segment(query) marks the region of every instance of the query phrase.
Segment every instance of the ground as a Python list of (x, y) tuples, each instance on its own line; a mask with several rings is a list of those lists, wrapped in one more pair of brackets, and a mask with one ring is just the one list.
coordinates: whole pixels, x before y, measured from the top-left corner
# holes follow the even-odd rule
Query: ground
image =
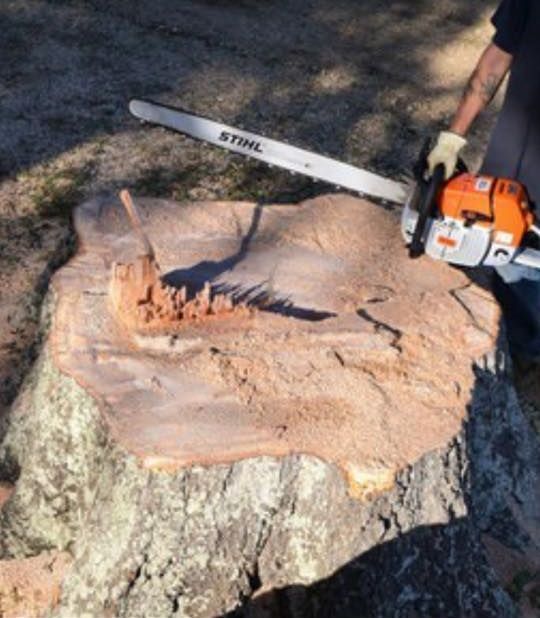
[[(443, 0), (439, 2), (395, 0), (383, 3), (372, 0), (237, 0), (155, 0), (151, 3), (97, 0), (5, 0), (0, 8), (0, 94), (2, 101), (0, 136), (0, 413), (10, 404), (35, 354), (40, 305), (51, 272), (68, 257), (74, 244), (70, 221), (71, 209), (84, 198), (127, 187), (136, 195), (184, 198), (256, 199), (263, 201), (294, 201), (329, 189), (202, 145), (165, 130), (141, 126), (126, 110), (130, 97), (153, 98), (318, 151), (389, 176), (406, 176), (424, 139), (446, 125), (475, 60), (491, 35), (489, 20), (496, 1)], [(466, 156), (472, 168), (479, 166), (497, 104), (476, 125)]]

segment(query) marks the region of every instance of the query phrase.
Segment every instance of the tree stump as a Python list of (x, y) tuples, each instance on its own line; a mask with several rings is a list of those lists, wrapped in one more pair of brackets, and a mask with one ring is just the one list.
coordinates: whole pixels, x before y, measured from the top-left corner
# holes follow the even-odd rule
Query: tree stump
[[(75, 222), (79, 243), (77, 255), (55, 275), (42, 317), (45, 337), (41, 355), (5, 423), (0, 451), (0, 470), (17, 486), (0, 513), (0, 558), (24, 558), (49, 550), (69, 551), (73, 557), (54, 616), (207, 617), (227, 615), (292, 616), (511, 616), (515, 610), (488, 560), (481, 536), (498, 526), (498, 543), (511, 537), (531, 548), (528, 524), (538, 513), (537, 443), (521, 414), (508, 374), (498, 308), (490, 293), (464, 272), (427, 259), (409, 260), (399, 233), (399, 213), (347, 196), (336, 194), (294, 205), (261, 206), (249, 203), (183, 203), (141, 199), (141, 221), (155, 248), (155, 257), (144, 253), (119, 203), (112, 198), (90, 201), (77, 208)], [(502, 447), (519, 444), (519, 454)]]

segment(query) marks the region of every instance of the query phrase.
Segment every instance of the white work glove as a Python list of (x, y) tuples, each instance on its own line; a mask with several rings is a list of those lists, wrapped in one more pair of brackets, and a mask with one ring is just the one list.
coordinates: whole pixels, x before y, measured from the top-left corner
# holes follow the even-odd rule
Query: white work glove
[(435, 146), (431, 151), (427, 158), (429, 173), (431, 175), (438, 164), (443, 164), (445, 168), (445, 178), (448, 179), (453, 175), (457, 165), (458, 157), (460, 152), (467, 143), (466, 138), (449, 131), (442, 131), (439, 135)]

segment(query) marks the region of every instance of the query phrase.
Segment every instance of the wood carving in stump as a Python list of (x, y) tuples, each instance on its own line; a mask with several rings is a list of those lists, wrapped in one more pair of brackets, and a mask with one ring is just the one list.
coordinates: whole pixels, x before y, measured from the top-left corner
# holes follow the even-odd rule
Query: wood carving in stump
[(255, 309), (247, 307), (246, 303), (235, 303), (229, 295), (220, 293), (214, 294), (211, 289), (210, 283), (206, 281), (202, 289), (192, 294), (186, 285), (175, 287), (167, 284), (163, 281), (155, 251), (142, 226), (140, 215), (128, 191), (124, 190), (119, 195), (144, 250), (144, 254), (139, 256), (131, 263), (114, 263), (112, 269), (110, 293), (113, 308), (117, 316), (130, 330), (142, 333), (172, 332), (186, 321), (198, 321), (213, 316), (225, 317), (233, 315), (246, 317)]

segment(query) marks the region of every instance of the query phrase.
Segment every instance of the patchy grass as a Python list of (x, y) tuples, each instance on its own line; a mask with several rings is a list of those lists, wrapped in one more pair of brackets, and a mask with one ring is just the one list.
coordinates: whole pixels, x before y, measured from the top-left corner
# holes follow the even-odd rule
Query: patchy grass
[(150, 167), (143, 172), (134, 182), (133, 189), (138, 195), (153, 197), (170, 198), (178, 200), (188, 199), (189, 195), (189, 190), (197, 185), (208, 171), (203, 166), (191, 165), (181, 169), (174, 166), (160, 166)]
[(286, 172), (269, 168), (263, 164), (255, 165), (251, 162), (231, 158), (225, 167), (206, 165), (189, 165), (182, 168), (162, 165), (149, 168), (133, 182), (134, 193), (144, 196), (168, 198), (180, 201), (202, 199), (217, 199), (247, 201), (266, 203), (289, 203), (303, 200), (329, 190), (329, 186), (322, 183), (318, 185), (309, 179), (300, 176), (293, 178)]
[(16, 206), (14, 210), (16, 214), (33, 217), (37, 215), (43, 219), (51, 218), (67, 220), (76, 205), (96, 191), (95, 181), (98, 174), (101, 160), (107, 145), (107, 137), (99, 136), (92, 141), (76, 148), (53, 160), (21, 172), (12, 181)]
[(33, 204), (37, 213), (44, 217), (60, 217), (65, 218), (69, 217), (73, 208), (85, 196), (85, 187), (92, 177), (93, 167), (90, 163), (81, 167), (70, 167), (60, 170), (56, 170), (42, 176), (30, 195)]
[(263, 164), (254, 164), (250, 162), (238, 162), (234, 160), (229, 164), (225, 173), (227, 190), (225, 198), (235, 200), (249, 200), (264, 203), (292, 203), (313, 197), (333, 189), (325, 183), (318, 184), (306, 177), (302, 176), (291, 177), (290, 173), (282, 170), (272, 169)]

